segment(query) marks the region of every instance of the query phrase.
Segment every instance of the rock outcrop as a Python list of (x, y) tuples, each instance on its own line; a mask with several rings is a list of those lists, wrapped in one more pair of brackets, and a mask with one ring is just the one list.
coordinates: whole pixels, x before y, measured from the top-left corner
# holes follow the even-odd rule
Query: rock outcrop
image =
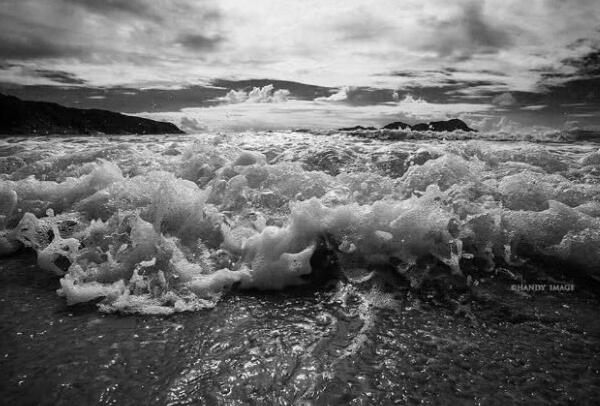
[(410, 125), (403, 122), (397, 121), (399, 122), (395, 122), (385, 125), (382, 129), (396, 130), (399, 129), (403, 130), (404, 129), (411, 129), (411, 127)]
[[(423, 131), (446, 132), (452, 132), (458, 130), (468, 132), (475, 132), (477, 131), (469, 127), (466, 123), (459, 119), (452, 119), (445, 121), (437, 121), (426, 123), (420, 123), (412, 125), (399, 121), (390, 123), (382, 127), (381, 130), (402, 130)], [(373, 127), (365, 127), (358, 125), (358, 126), (343, 128), (339, 128), (338, 131), (348, 132), (357, 131), (373, 131), (377, 129)]]
[(387, 125), (382, 128), (385, 129), (410, 129), (414, 131), (424, 131), (447, 132), (451, 132), (459, 130), (467, 132), (473, 132), (477, 131), (469, 127), (466, 123), (459, 119), (451, 119), (446, 121), (436, 121), (428, 123), (421, 123), (410, 126), (410, 125), (400, 122), (395, 122)]
[(353, 131), (373, 131), (378, 129), (376, 128), (371, 126), (369, 127), (364, 127), (359, 125), (357, 126), (351, 127), (339, 128), (338, 131), (348, 132)]

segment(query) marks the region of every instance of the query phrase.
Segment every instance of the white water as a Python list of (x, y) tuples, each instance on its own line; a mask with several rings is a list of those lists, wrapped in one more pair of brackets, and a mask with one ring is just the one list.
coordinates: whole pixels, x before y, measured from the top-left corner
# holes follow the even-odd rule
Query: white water
[[(489, 271), (499, 263), (517, 265), (529, 256), (553, 258), (597, 276), (600, 262), (600, 152), (594, 144), (550, 144), (518, 142), (414, 140), (410, 142), (393, 142), (339, 135), (320, 135), (288, 132), (166, 137), (72, 138), (31, 138), (0, 141), (0, 247), (0, 256), (9, 254), (21, 244), (35, 249), (41, 267), (62, 277), (60, 293), (70, 304), (98, 300), (99, 310), (161, 314), (212, 307), (223, 293), (238, 283), (241, 288), (278, 289), (307, 283), (309, 274), (322, 271), (311, 266), (311, 257), (325, 241), (346, 274), (364, 274), (378, 266), (394, 263), (400, 274), (421, 261), (440, 263), (450, 273), (462, 276), (461, 261), (478, 257)], [(409, 277), (415, 285), (427, 274), (425, 267)]]

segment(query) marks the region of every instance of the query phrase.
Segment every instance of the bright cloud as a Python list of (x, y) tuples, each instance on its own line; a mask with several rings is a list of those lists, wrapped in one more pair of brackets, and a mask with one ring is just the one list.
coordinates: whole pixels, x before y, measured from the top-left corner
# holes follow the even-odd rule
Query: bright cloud
[(319, 97), (314, 100), (317, 102), (341, 102), (346, 101), (349, 99), (348, 94), (350, 90), (350, 87), (346, 86), (340, 89), (335, 93), (334, 93), (327, 97)]
[(279, 89), (275, 90), (273, 85), (271, 84), (262, 87), (254, 87), (251, 91), (247, 92), (243, 90), (235, 91), (237, 90), (230, 90), (224, 97), (217, 99), (229, 104), (246, 103), (276, 103), (287, 102), (290, 94), (290, 91), (286, 89)]
[(511, 93), (507, 92), (506, 92), (497, 96), (492, 99), (492, 103), (498, 106), (503, 107), (509, 107), (514, 105), (517, 104), (517, 100), (515, 98)]

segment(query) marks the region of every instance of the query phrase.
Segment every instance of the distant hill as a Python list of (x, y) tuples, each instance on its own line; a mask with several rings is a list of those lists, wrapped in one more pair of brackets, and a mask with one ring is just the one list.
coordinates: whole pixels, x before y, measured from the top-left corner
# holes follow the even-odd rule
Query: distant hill
[(182, 134), (185, 133), (172, 123), (160, 122), (143, 118), (131, 116), (105, 110), (93, 109), (81, 109), (65, 107), (55, 103), (32, 101), (24, 101), (12, 96), (0, 95), (0, 135), (7, 135), (89, 134), (113, 134), (117, 135), (132, 134)]

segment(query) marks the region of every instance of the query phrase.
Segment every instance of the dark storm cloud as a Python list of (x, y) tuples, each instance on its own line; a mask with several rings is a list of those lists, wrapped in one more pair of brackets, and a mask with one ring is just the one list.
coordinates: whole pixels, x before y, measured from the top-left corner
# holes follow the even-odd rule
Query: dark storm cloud
[(395, 71), (385, 74), (381, 74), (378, 76), (392, 76), (399, 77), (412, 78), (419, 77), (423, 76), (423, 73), (418, 71)]
[(584, 103), (598, 107), (600, 107), (600, 77), (592, 77), (588, 78), (571, 80), (555, 86), (548, 86), (547, 92), (543, 93), (544, 98), (555, 104), (561, 104)]
[[(504, 106), (514, 109), (519, 109), (524, 106), (539, 105), (547, 106), (546, 111), (552, 112), (558, 114), (567, 113), (579, 109), (586, 109), (597, 113), (600, 108), (600, 76), (592, 76), (584, 77), (571, 74), (551, 73), (542, 74), (538, 83), (537, 90), (533, 91), (509, 91), (515, 102), (508, 106)], [(479, 93), (480, 100), (492, 100), (502, 95), (504, 91), (483, 88)]]
[(435, 33), (434, 37), (426, 44), (426, 48), (437, 52), (440, 57), (452, 57), (459, 60), (468, 60), (475, 54), (486, 54), (495, 53), (502, 49), (510, 46), (512, 41), (508, 30), (492, 24), (486, 19), (482, 12), (482, 2), (471, 2), (466, 4), (459, 15), (447, 20), (429, 19), (423, 21), (423, 25), (432, 27)]
[[(398, 89), (388, 89), (365, 87), (352, 87), (345, 90), (345, 98), (339, 102), (355, 106), (364, 106), (380, 104), (395, 103), (400, 100), (409, 95), (415, 98), (421, 98), (429, 102), (442, 104), (455, 102), (462, 103), (488, 103), (491, 95), (496, 95), (498, 92), (492, 89), (506, 89), (506, 85), (502, 82), (489, 80), (470, 80), (444, 79), (434, 84), (421, 84), (416, 82), (412, 82)], [(334, 93), (340, 89), (332, 89), (329, 93)]]
[[(585, 52), (579, 56), (562, 59), (560, 67), (550, 68), (542, 68), (534, 71), (540, 73), (540, 78), (537, 84), (538, 92), (522, 92), (520, 97), (533, 104), (541, 103), (556, 106), (578, 103), (583, 103), (588, 106), (600, 107), (600, 48), (592, 46), (592, 49)], [(576, 41), (576, 44), (588, 44), (588, 40)]]
[(485, 69), (477, 70), (462, 70), (454, 68), (445, 68), (444, 72), (453, 73), (462, 73), (475, 74), (484, 75), (495, 76), (506, 77), (509, 75), (508, 74), (504, 72)]
[(377, 75), (406, 78), (405, 82), (397, 91), (397, 97), (402, 98), (408, 95), (435, 103), (448, 103), (452, 102), (469, 103), (487, 103), (493, 97), (505, 92), (509, 89), (505, 80), (506, 74), (502, 72), (482, 69), (461, 69), (450, 67), (439, 69), (430, 69), (415, 71), (394, 71)]
[(580, 57), (576, 58), (569, 58), (562, 61), (566, 65), (571, 66), (577, 69), (577, 75), (584, 76), (600, 76), (600, 48), (597, 48)]
[(583, 102), (594, 105), (596, 108), (600, 107), (600, 48), (597, 47), (577, 58), (570, 58), (563, 60), (563, 63), (576, 69), (576, 71), (573, 75), (571, 80), (567, 80), (555, 86), (548, 86), (551, 93), (557, 102), (566, 103), (572, 103)]
[(218, 104), (215, 100), (226, 95), (230, 89), (248, 91), (255, 87), (262, 87), (271, 84), (277, 89), (288, 89), (294, 99), (307, 100), (312, 100), (317, 97), (327, 97), (336, 89), (290, 81), (281, 81), (269, 79), (250, 79), (237, 81), (233, 80), (214, 80), (210, 86), (193, 86), (177, 89), (139, 89), (128, 87), (59, 86), (53, 85), (18, 85), (0, 82), (0, 93), (12, 95), (27, 100), (53, 101), (70, 107), (89, 108), (98, 108), (130, 113), (165, 111), (174, 111), (190, 107), (206, 107)]
[(566, 82), (570, 80), (600, 77), (600, 37), (594, 38), (581, 38), (568, 45), (567, 49), (574, 51), (580, 50), (579, 55), (563, 59), (558, 66), (550, 66), (531, 69), (532, 72), (540, 73), (540, 85), (553, 84), (560, 83), (560, 80)]
[[(213, 1), (197, 3), (187, 1), (165, 2), (134, 0), (54, 0), (49, 2), (33, 1), (6, 1), (0, 9), (0, 58), (5, 60), (20, 61), (39, 59), (77, 58), (81, 61), (100, 63), (120, 61), (142, 64), (160, 59), (155, 51), (161, 47), (173, 45), (167, 38), (176, 38), (179, 32), (190, 33), (181, 36), (180, 41), (185, 48), (197, 50), (211, 50), (223, 41), (223, 36), (218, 35), (221, 16)], [(209, 30), (213, 35), (203, 35), (206, 31), (194, 34), (190, 26), (192, 17), (195, 24)]]
[(112, 87), (108, 88), (79, 86), (33, 85), (23, 86), (6, 83), (0, 83), (0, 93), (12, 95), (25, 100), (34, 100), (55, 102), (69, 107), (106, 109), (126, 113), (132, 113), (166, 111), (175, 111), (188, 107), (205, 107), (214, 104), (213, 100), (226, 94), (227, 90), (200, 86), (195, 86), (179, 89), (140, 89), (125, 87)]
[(395, 101), (395, 92), (390, 89), (379, 89), (363, 87), (355, 87), (347, 90), (346, 95), (347, 99), (343, 102), (355, 106), (363, 106), (386, 103)]
[(376, 76), (389, 76), (396, 77), (415, 78), (424, 77), (432, 75), (436, 75), (449, 76), (451, 73), (441, 70), (426, 70), (410, 71), (406, 70), (404, 71), (394, 71), (387, 73), (380, 74), (376, 74)]
[(62, 0), (65, 4), (73, 6), (79, 6), (95, 13), (105, 14), (116, 13), (125, 13), (132, 14), (137, 16), (160, 17), (152, 7), (152, 2), (146, 2), (142, 0)]
[(204, 24), (220, 20), (222, 16), (213, 1), (192, 2), (182, 1), (171, 1), (164, 3), (148, 0), (62, 0), (65, 4), (82, 8), (91, 13), (106, 15), (111, 15), (129, 17), (135, 17), (152, 20), (159, 22), (169, 20), (173, 15), (193, 15), (199, 22)]
[(41, 69), (37, 69), (33, 72), (37, 75), (51, 80), (55, 82), (66, 84), (84, 84), (87, 82), (84, 80), (79, 78), (74, 74), (69, 72), (63, 71), (51, 70)]
[(48, 40), (34, 34), (16, 34), (0, 32), (0, 58), (9, 60), (13, 59), (24, 60), (40, 58), (54, 58), (70, 56), (76, 54), (81, 51), (76, 48)]
[(200, 34), (184, 34), (177, 39), (177, 43), (182, 45), (189, 49), (199, 51), (208, 51), (216, 49), (225, 39), (221, 36), (217, 35), (213, 36), (208, 36)]
[(507, 90), (506, 84), (500, 81), (484, 80), (469, 80), (448, 79), (441, 81), (439, 85), (428, 85), (424, 86), (417, 84), (410, 84), (397, 91), (400, 98), (410, 94), (414, 97), (421, 98), (433, 103), (449, 103), (453, 102), (468, 103), (489, 103), (490, 99)]
[(554, 72), (548, 72), (544, 70), (542, 71), (538, 70), (537, 72), (540, 72), (540, 77), (542, 81), (549, 79), (549, 80), (556, 79), (565, 79), (572, 78), (573, 74), (572, 73)]
[(457, 89), (466, 89), (478, 87), (503, 85), (502, 82), (487, 80), (468, 80), (450, 79), (446, 79), (441, 82), (443, 86), (451, 86)]
[[(451, 78), (456, 74), (464, 74), (472, 76), (479, 76), (481, 75), (488, 76), (507, 77), (508, 75), (503, 72), (483, 69), (481, 70), (463, 70), (451, 67), (440, 69), (416, 70), (411, 70), (395, 71), (384, 73), (377, 73), (372, 76), (397, 77), (413, 79), (414, 78), (431, 79), (435, 82), (440, 83), (440, 85), (449, 84), (454, 84), (455, 79)], [(497, 81), (489, 84), (500, 84)]]

